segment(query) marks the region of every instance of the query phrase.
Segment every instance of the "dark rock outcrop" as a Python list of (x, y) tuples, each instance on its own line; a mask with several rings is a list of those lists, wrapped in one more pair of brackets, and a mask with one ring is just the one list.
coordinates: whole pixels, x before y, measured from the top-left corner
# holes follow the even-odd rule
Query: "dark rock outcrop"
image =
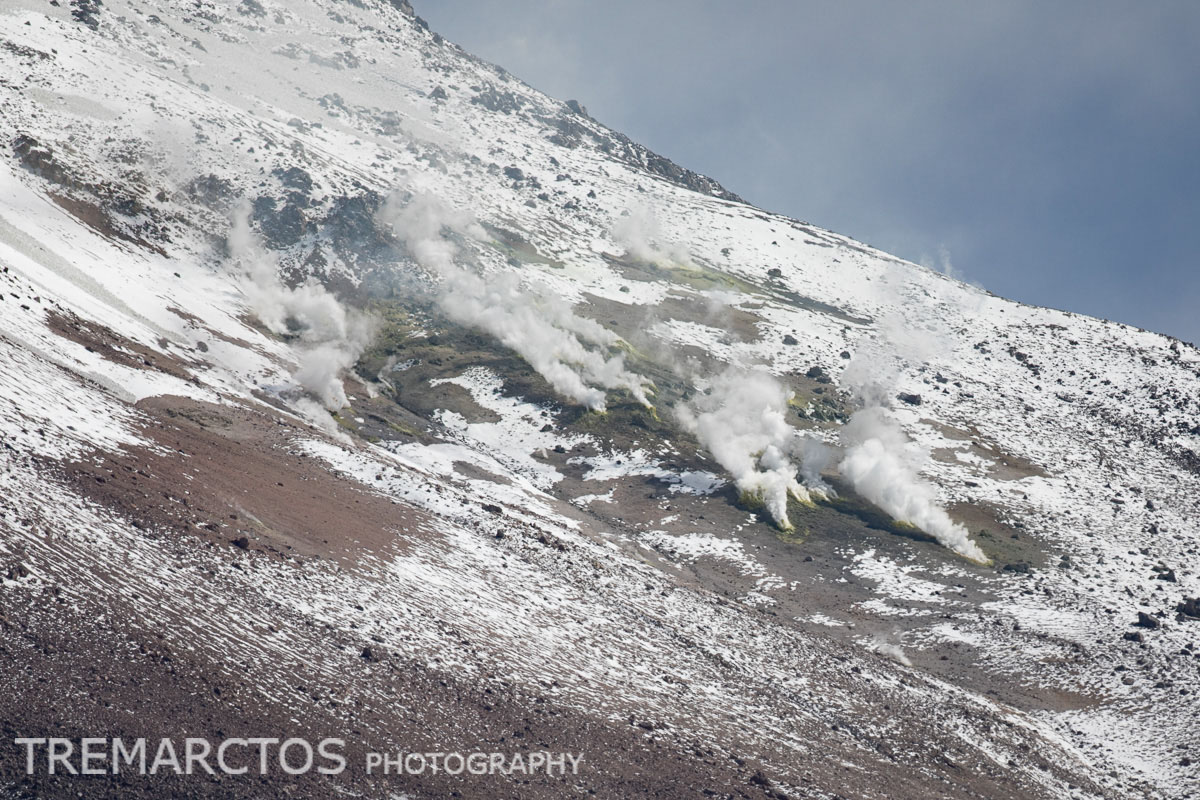
[(1185, 617), (1193, 619), (1200, 620), (1200, 597), (1186, 598), (1176, 606), (1177, 612)]
[(1139, 611), (1137, 615), (1137, 621), (1133, 624), (1137, 627), (1152, 630), (1157, 629), (1161, 626), (1161, 622), (1156, 618), (1144, 612)]
[(98, 30), (99, 22), (100, 9), (103, 5), (102, 0), (71, 0), (72, 9), (71, 14), (76, 21), (94, 30)]

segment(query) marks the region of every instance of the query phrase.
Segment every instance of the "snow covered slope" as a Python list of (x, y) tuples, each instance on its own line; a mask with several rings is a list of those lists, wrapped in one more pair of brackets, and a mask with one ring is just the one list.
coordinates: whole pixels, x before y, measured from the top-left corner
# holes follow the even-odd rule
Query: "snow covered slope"
[[(402, 0), (105, 0), (7, 0), (0, 11), (0, 630), (5, 736), (345, 736), (356, 750), (582, 750), (577, 777), (366, 776), (187, 783), (196, 796), (571, 796), (1178, 797), (1199, 793), (1200, 632), (1200, 354), (1194, 346), (1105, 321), (1013, 303), (809, 224), (767, 213), (444, 41)], [(26, 775), (15, 747), (0, 759), (4, 796), (165, 796), (166, 780)]]

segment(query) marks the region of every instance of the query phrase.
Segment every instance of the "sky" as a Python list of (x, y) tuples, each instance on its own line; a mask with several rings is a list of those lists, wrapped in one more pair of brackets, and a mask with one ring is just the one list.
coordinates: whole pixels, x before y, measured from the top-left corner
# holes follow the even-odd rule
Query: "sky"
[(918, 263), (945, 268), (1004, 297), (1125, 322), (1200, 343), (1200, 4), (1197, 0), (1023, 2), (809, 0), (637, 0), (415, 0), (416, 11), (444, 36), (558, 99), (577, 99), (598, 120), (690, 169), (709, 175), (757, 206), (819, 225)]

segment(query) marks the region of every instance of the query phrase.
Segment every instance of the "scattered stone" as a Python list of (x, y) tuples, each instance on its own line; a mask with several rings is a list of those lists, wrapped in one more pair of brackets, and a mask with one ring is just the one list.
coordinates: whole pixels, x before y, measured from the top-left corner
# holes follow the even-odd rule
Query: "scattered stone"
[(897, 399), (909, 405), (918, 406), (922, 404), (922, 399), (919, 394), (899, 393)]
[(486, 512), (496, 515), (502, 514), (502, 509), (498, 505), (492, 504), (482, 504), (482, 509)]
[(783, 345), (794, 346), (800, 342), (793, 336), (788, 334), (783, 337)]
[(1186, 617), (1193, 619), (1200, 619), (1200, 597), (1185, 598), (1183, 601), (1177, 605), (1176, 610)]
[(1144, 638), (1141, 632), (1138, 632), (1128, 632), (1124, 633), (1123, 638), (1125, 640), (1140, 643), (1144, 642)]
[(816, 365), (809, 368), (805, 375), (808, 378), (814, 380), (818, 383), (823, 384), (831, 384), (832, 380), (822, 367), (818, 365)]
[(227, 209), (231, 207), (234, 194), (234, 185), (229, 181), (210, 173), (193, 179), (185, 185), (183, 191), (192, 199), (210, 208), (219, 209)]
[(85, 25), (94, 31), (98, 30), (100, 9), (102, 4), (101, 0), (72, 0), (71, 4), (72, 8), (71, 16), (78, 22)]
[(500, 112), (508, 114), (518, 111), (523, 107), (523, 102), (513, 92), (499, 91), (490, 85), (470, 100), (471, 103), (481, 106), (492, 112)]
[(232, 540), (232, 544), (237, 547), (243, 550), (248, 550), (250, 545), (248, 538), (246, 536), (242, 536)]
[(258, 0), (243, 0), (237, 10), (240, 15), (247, 16), (265, 17), (267, 12)]
[(1144, 612), (1139, 611), (1137, 615), (1137, 622), (1133, 625), (1143, 628), (1152, 630), (1157, 629), (1161, 626), (1160, 621), (1154, 617)]

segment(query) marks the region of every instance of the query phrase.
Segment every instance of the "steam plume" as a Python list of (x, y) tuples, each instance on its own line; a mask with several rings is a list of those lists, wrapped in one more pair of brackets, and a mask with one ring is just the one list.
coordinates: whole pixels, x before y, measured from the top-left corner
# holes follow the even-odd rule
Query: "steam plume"
[[(953, 521), (939, 504), (934, 486), (920, 477), (920, 468), (929, 455), (905, 436), (899, 423), (886, 407), (896, 392), (903, 362), (923, 363), (938, 352), (940, 336), (935, 326), (920, 327), (912, 321), (895, 314), (880, 319), (877, 342), (866, 344), (842, 375), (842, 383), (864, 407), (853, 415), (839, 435), (846, 452), (838, 468), (857, 492), (897, 520), (920, 528), (945, 546), (975, 561), (986, 562), (986, 555), (970, 538), (965, 527)], [(912, 307), (900, 297), (893, 297), (888, 304), (897, 308)]]
[(651, 208), (644, 205), (634, 205), (615, 221), (612, 230), (613, 239), (624, 248), (627, 256), (640, 261), (655, 263), (665, 260), (688, 266), (692, 265), (691, 256), (683, 246), (669, 242), (665, 237)]
[(301, 389), (319, 401), (326, 410), (335, 411), (348, 405), (341, 376), (354, 365), (373, 337), (375, 321), (367, 315), (347, 309), (324, 287), (312, 279), (294, 288), (284, 286), (277, 273), (275, 260), (263, 251), (249, 225), (249, 207), (244, 202), (236, 211), (228, 240), (231, 256), (239, 264), (244, 276), (243, 289), (249, 307), (262, 324), (275, 334), (297, 336), (300, 342), (295, 352), (299, 366), (292, 376)]
[(609, 355), (609, 349), (617, 345), (621, 339), (595, 321), (579, 317), (567, 304), (558, 299), (531, 293), (514, 273), (499, 273), (486, 279), (456, 264), (457, 245), (444, 234), (448, 231), (470, 239), (486, 240), (486, 234), (470, 215), (449, 208), (432, 196), (419, 194), (404, 204), (395, 194), (380, 211), (380, 222), (389, 226), (419, 264), (440, 277), (439, 306), (456, 323), (483, 329), (520, 355), (561, 394), (594, 410), (605, 410), (608, 389), (623, 389), (647, 407), (649, 381), (626, 368), (623, 354)]
[[(677, 416), (684, 427), (693, 433), (731, 475), (744, 497), (761, 501), (781, 529), (792, 529), (786, 510), (789, 496), (808, 504), (813, 494), (824, 495), (827, 491), (820, 479), (820, 470), (826, 456), (824, 446), (799, 434), (786, 420), (786, 412), (792, 393), (766, 372), (730, 368), (713, 380), (710, 391), (695, 401), (695, 409), (684, 404), (677, 407)], [(796, 479), (802, 470), (807, 486)]]
[(882, 407), (871, 407), (856, 412), (841, 432), (841, 441), (849, 447), (839, 469), (858, 492), (897, 520), (911, 524), (930, 534), (943, 545), (973, 560), (986, 561), (984, 552), (971, 540), (965, 527), (952, 521), (947, 513), (938, 505), (934, 487), (919, 476), (919, 466), (925, 455), (918, 446), (908, 441), (894, 418)]
[(876, 635), (869, 640), (868, 645), (872, 651), (889, 658), (905, 666), (912, 667), (912, 662), (904, 652), (902, 647), (894, 643), (890, 642), (882, 635)]

